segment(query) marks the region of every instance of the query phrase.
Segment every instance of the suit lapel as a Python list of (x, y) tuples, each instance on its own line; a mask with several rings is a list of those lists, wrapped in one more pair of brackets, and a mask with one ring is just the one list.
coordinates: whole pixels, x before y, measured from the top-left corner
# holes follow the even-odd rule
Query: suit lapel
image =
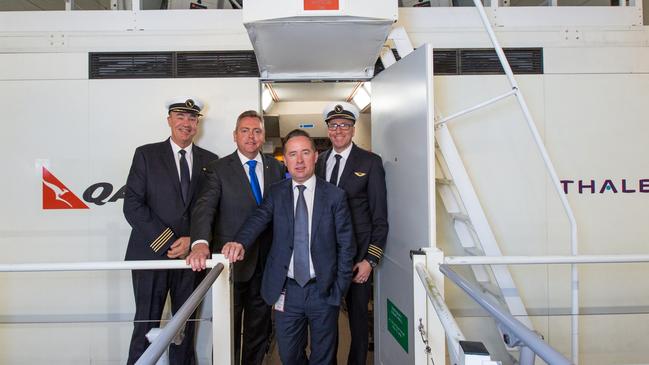
[(356, 167), (357, 153), (357, 148), (355, 144), (353, 144), (349, 155), (337, 186), (342, 187), (349, 179), (349, 177)]
[(161, 146), (161, 154), (160, 156), (164, 167), (171, 180), (174, 187), (177, 193), (177, 197), (182, 200), (180, 184), (180, 180), (177, 169), (175, 161), (175, 157), (168, 138)]
[(267, 194), (268, 189), (270, 185), (271, 175), (270, 177), (271, 170), (270, 172), (270, 167), (268, 161), (269, 157), (267, 157), (260, 153), (263, 163), (264, 184), (263, 189), (263, 196), (265, 197)]
[(318, 229), (321, 219), (325, 205), (325, 199), (324, 186), (322, 186), (322, 180), (316, 179), (314, 200), (313, 205), (313, 212), (311, 232), (311, 242), (312, 248), (315, 241), (316, 233)]
[(283, 195), (280, 199), (281, 204), (283, 205), (282, 208), (286, 213), (287, 215), (288, 226), (290, 230), (290, 236), (288, 237), (293, 237), (294, 221), (294, 194), (292, 180), (287, 179), (286, 188), (281, 190)]
[(328, 149), (330, 150), (325, 151), (321, 157), (320, 158), (320, 163), (317, 164), (316, 169), (316, 175), (320, 177), (325, 180), (326, 180), (326, 164), (330, 154), (331, 154), (332, 150), (333, 149)]
[(246, 195), (252, 204), (257, 205), (256, 201), (252, 192), (252, 189), (244, 168), (238, 155), (236, 149), (235, 152), (228, 156), (228, 164), (232, 170), (233, 176), (235, 176)]

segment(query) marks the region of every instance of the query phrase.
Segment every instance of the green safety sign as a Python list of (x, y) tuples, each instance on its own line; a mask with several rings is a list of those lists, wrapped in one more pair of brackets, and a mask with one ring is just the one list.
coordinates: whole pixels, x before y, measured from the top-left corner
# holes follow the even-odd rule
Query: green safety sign
[(404, 313), (397, 308), (388, 298), (387, 300), (387, 324), (388, 330), (392, 335), (397, 342), (398, 342), (407, 354), (408, 352), (408, 319)]

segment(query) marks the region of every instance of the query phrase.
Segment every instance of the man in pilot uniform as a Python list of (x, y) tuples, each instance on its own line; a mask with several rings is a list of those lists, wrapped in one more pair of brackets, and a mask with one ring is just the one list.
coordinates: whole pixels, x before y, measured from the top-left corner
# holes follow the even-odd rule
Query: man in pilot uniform
[(388, 230), (385, 174), (381, 157), (358, 147), (352, 141), (355, 131), (355, 123), (359, 116), (359, 111), (353, 104), (342, 102), (329, 104), (323, 111), (323, 119), (327, 125), (329, 138), (333, 147), (319, 156), (315, 173), (320, 177), (346, 191), (350, 208), (356, 243), (356, 254), (354, 261), (352, 282), (345, 298), (348, 312), (351, 335), (350, 351), (347, 364), (365, 365), (368, 349), (368, 320), (369, 322), (368, 305), (372, 291), (372, 273), (379, 263), (385, 249)]
[[(125, 257), (126, 260), (156, 260), (185, 258), (189, 251), (190, 213), (194, 196), (201, 187), (204, 177), (204, 168), (208, 163), (217, 159), (216, 155), (193, 144), (193, 139), (197, 132), (202, 104), (195, 97), (180, 97), (169, 102), (167, 120), (172, 135), (164, 141), (141, 146), (136, 149), (127, 180), (123, 212), (132, 229)], [(198, 284), (196, 273), (189, 269), (175, 270), (132, 270), (132, 276), (136, 307), (133, 332), (129, 351), (128, 364), (134, 364), (148, 347), (148, 342), (145, 336), (151, 328), (159, 326), (168, 291), (171, 298), (172, 313), (176, 313)], [(189, 321), (184, 330), (184, 340), (178, 345), (171, 343), (169, 351), (170, 365), (195, 364), (194, 337), (194, 323)]]

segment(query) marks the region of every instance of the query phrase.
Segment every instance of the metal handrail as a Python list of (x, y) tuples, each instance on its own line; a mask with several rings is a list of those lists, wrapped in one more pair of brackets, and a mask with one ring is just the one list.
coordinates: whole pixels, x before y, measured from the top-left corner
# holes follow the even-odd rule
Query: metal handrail
[(649, 262), (649, 255), (645, 254), (639, 254), (637, 255), (588, 255), (566, 256), (449, 256), (444, 258), (444, 264), (451, 265), (517, 265), (540, 264), (596, 264), (629, 263), (644, 263)]
[[(206, 261), (206, 268), (214, 268), (200, 284), (183, 306), (177, 312), (150, 347), (156, 348), (161, 345), (164, 351), (170, 342), (165, 339), (164, 329), (169, 329), (173, 338), (180, 327), (176, 323), (184, 324), (200, 302), (209, 288), (214, 285), (212, 304), (212, 313), (214, 322), (223, 324), (220, 326), (213, 326), (212, 335), (213, 349), (231, 348), (232, 344), (230, 336), (220, 336), (221, 332), (230, 327), (231, 299), (229, 292), (224, 297), (216, 293), (222, 293), (230, 285), (228, 280), (215, 282), (219, 275), (225, 268), (227, 261), (219, 254)], [(150, 270), (161, 269), (190, 269), (184, 260), (144, 260), (142, 261), (112, 261), (90, 262), (44, 263), (0, 264), (0, 272), (48, 272), (81, 271), (130, 270), (146, 269)], [(214, 352), (212, 356), (218, 356), (219, 363), (231, 363), (231, 351)], [(143, 364), (154, 364), (162, 353), (158, 354), (155, 350), (155, 360), (151, 362), (145, 358)]]
[[(146, 269), (150, 270), (157, 269), (188, 269), (189, 267), (184, 260), (142, 260), (140, 261), (111, 261), (89, 262), (51, 263), (32, 263), (10, 264), (0, 264), (0, 272), (40, 272), (63, 271), (94, 271), (117, 270), (131, 270)], [(214, 260), (207, 260), (206, 267), (210, 268), (216, 265)]]
[(510, 314), (505, 311), (496, 303), (479, 289), (455, 272), (447, 264), (443, 264), (439, 266), (441, 272), (463, 290), (477, 303), (483, 308), (505, 328), (513, 334), (537, 355), (549, 364), (556, 365), (568, 365), (572, 363), (560, 353), (545, 342), (540, 339), (537, 334), (532, 331)]
[(224, 269), (223, 263), (218, 263), (207, 275), (181, 307), (173, 316), (173, 317), (160, 333), (156, 339), (141, 356), (136, 363), (136, 365), (154, 365), (169, 346), (172, 340), (201, 302), (209, 289)]

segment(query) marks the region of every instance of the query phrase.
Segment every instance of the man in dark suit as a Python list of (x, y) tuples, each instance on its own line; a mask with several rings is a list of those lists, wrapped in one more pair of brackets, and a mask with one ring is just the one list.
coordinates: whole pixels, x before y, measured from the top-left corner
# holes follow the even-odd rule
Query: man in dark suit
[[(132, 229), (126, 253), (125, 260), (155, 260), (184, 258), (189, 251), (190, 212), (194, 195), (202, 187), (204, 167), (218, 156), (193, 144), (193, 139), (197, 132), (202, 104), (195, 99), (184, 97), (175, 99), (168, 104), (168, 124), (171, 130), (171, 137), (162, 142), (141, 146), (136, 149), (128, 177), (123, 210), (124, 214)], [(190, 295), (196, 286), (196, 274), (190, 270), (132, 270), (132, 276), (136, 306), (134, 326), (129, 352), (128, 364), (134, 364), (148, 347), (148, 342), (145, 336), (151, 328), (158, 328), (168, 291), (171, 297), (172, 313), (176, 312)], [(169, 354), (170, 364), (195, 364), (195, 355), (193, 343), (194, 325), (190, 320), (184, 329), (184, 339), (180, 345), (171, 344)]]
[[(192, 248), (187, 260), (194, 270), (200, 271), (205, 268), (205, 262), (212, 252), (220, 252), (225, 243), (233, 240), (236, 233), (246, 219), (261, 203), (263, 195), (267, 194), (270, 185), (284, 178), (284, 168), (274, 158), (264, 156), (259, 152), (264, 141), (264, 130), (261, 117), (256, 111), (246, 111), (239, 115), (233, 135), (238, 149), (231, 154), (208, 165), (205, 184), (194, 205), (192, 212), (191, 234)], [(244, 260), (235, 264), (233, 270), (234, 334), (235, 364), (253, 365), (262, 364), (267, 347), (271, 326), (271, 316), (270, 307), (264, 303), (260, 293), (263, 269), (273, 233), (268, 229), (260, 235), (256, 243), (248, 252)], [(241, 342), (242, 318), (243, 316), (243, 348)]]
[(368, 313), (368, 305), (372, 291), (372, 271), (379, 263), (385, 249), (388, 231), (385, 174), (381, 158), (377, 155), (356, 146), (352, 141), (355, 130), (355, 123), (358, 117), (358, 109), (350, 103), (338, 102), (325, 107), (323, 115), (328, 128), (328, 134), (333, 148), (322, 154), (318, 160), (316, 170), (317, 175), (346, 191), (350, 207), (356, 242), (356, 254), (354, 261), (352, 283), (346, 297), (351, 336), (350, 350), (347, 364), (356, 365), (365, 365), (368, 351), (368, 323), (370, 319)]
[[(273, 239), (263, 274), (261, 293), (264, 300), (274, 307), (276, 331), (280, 357), (284, 365), (330, 365), (335, 359), (335, 347), (339, 306), (351, 280), (352, 262), (355, 253), (350, 213), (344, 191), (316, 177), (314, 171), (317, 155), (314, 143), (306, 132), (296, 129), (287, 135), (284, 147), (284, 158), (291, 177), (272, 186), (262, 204), (245, 222), (235, 237), (235, 241), (224, 245), (222, 253), (232, 262), (244, 259), (245, 253), (251, 250), (257, 236), (272, 223)], [(305, 352), (308, 334), (311, 339), (309, 360)]]

